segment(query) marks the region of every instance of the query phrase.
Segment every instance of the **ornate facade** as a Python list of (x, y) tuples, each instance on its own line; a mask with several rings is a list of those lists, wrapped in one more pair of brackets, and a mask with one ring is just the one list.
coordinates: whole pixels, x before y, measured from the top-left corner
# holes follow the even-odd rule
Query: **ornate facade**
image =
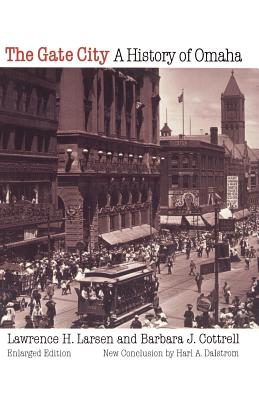
[[(48, 232), (45, 223), (54, 221), (57, 217), (56, 208), (57, 204), (56, 189), (57, 164), (56, 145), (56, 131), (57, 127), (56, 114), (56, 74), (54, 69), (14, 69), (1, 68), (0, 73), (0, 233), (0, 246), (19, 249), (26, 245), (27, 252), (30, 244), (40, 243), (48, 240)], [(53, 232), (55, 237), (55, 228)]]
[(59, 201), (65, 211), (66, 237), (66, 247), (73, 250), (79, 241), (94, 247), (102, 234), (119, 231), (123, 234), (123, 229), (145, 225), (158, 226), (159, 188), (159, 77), (157, 69), (64, 69), (58, 72), (58, 104), (59, 123), (58, 134), (58, 156), (59, 160), (58, 173)]

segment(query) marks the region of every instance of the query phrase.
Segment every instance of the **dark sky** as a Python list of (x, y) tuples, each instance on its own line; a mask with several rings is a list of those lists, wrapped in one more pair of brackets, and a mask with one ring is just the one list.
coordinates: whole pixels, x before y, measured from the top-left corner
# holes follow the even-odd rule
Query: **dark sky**
[[(167, 107), (168, 120), (168, 124), (172, 130), (172, 134), (177, 134), (182, 133), (182, 104), (178, 103), (178, 97), (181, 93), (182, 87), (184, 91), (185, 127), (185, 134), (190, 134), (190, 117), (191, 119), (191, 130), (193, 135), (208, 132), (211, 126), (217, 126), (221, 133), (221, 93), (224, 91), (230, 77), (232, 69), (160, 69), (160, 95), (161, 99), (160, 106), (160, 126), (162, 127), (165, 121)], [(246, 139), (251, 148), (259, 148), (259, 69), (234, 69), (234, 75), (241, 91), (245, 97), (245, 115)]]

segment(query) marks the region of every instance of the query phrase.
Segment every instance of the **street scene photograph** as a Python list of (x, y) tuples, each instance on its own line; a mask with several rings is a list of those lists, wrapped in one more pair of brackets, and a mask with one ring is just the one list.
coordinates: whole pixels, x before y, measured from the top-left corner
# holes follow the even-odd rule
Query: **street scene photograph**
[(179, 328), (234, 328), (255, 329), (259, 327), (259, 95), (259, 69), (245, 69), (68, 68), (0, 68), (0, 328), (47, 328), (107, 329), (118, 328), (146, 329)]

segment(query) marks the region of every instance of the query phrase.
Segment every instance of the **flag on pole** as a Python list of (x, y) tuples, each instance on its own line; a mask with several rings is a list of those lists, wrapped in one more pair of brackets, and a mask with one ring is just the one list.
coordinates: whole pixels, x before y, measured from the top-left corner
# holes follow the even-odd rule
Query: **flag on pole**
[(178, 96), (178, 102), (180, 103), (184, 102), (183, 101), (184, 96), (182, 92), (180, 96)]

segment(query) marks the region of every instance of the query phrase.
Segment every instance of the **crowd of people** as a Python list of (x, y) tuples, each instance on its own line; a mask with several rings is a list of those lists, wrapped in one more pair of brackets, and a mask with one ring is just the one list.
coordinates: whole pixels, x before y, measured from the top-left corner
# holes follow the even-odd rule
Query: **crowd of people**
[[(180, 231), (172, 232), (163, 229), (158, 235), (138, 243), (116, 246), (111, 248), (101, 245), (90, 253), (86, 251), (81, 252), (67, 253), (63, 251), (56, 251), (52, 253), (50, 258), (45, 256), (39, 257), (33, 260), (16, 260), (16, 264), (20, 267), (15, 271), (0, 268), (0, 279), (2, 283), (2, 290), (0, 294), (0, 317), (1, 325), (9, 325), (4, 321), (10, 321), (15, 324), (15, 311), (29, 309), (29, 314), (26, 318), (25, 327), (39, 327), (43, 325), (47, 327), (53, 327), (56, 313), (56, 305), (53, 299), (55, 290), (60, 289), (60, 295), (65, 296), (71, 294), (71, 282), (76, 279), (80, 280), (85, 273), (95, 268), (108, 268), (115, 264), (132, 261), (145, 262), (153, 271), (156, 278), (161, 272), (160, 263), (166, 263), (162, 272), (166, 271), (169, 275), (173, 272), (176, 254), (184, 254), (190, 266), (189, 275), (193, 276), (197, 285), (198, 293), (201, 293), (203, 277), (197, 270), (192, 254), (196, 253), (198, 258), (208, 258), (210, 253), (214, 251), (214, 241), (213, 232), (200, 232), (192, 233)], [(248, 242), (247, 236), (252, 234), (255, 222), (248, 218), (245, 222), (236, 222), (236, 231), (234, 235), (222, 238), (230, 243), (230, 257), (232, 261), (239, 261), (244, 255), (246, 268), (249, 269), (250, 259), (256, 256), (256, 251)], [(31, 288), (22, 298), (15, 284), (19, 276), (23, 277), (27, 275), (31, 276)], [(156, 312), (154, 318), (159, 320), (160, 314)], [(88, 299), (91, 294), (87, 293)], [(154, 323), (155, 319), (151, 324), (160, 325)], [(163, 324), (167, 322), (163, 320)]]
[(218, 321), (215, 320), (215, 314), (214, 310), (205, 311), (200, 314), (195, 315), (193, 311), (193, 305), (188, 303), (187, 308), (184, 314), (184, 327), (195, 328), (253, 328), (251, 329), (259, 328), (259, 304), (257, 296), (259, 295), (259, 279), (253, 277), (246, 295), (245, 299), (241, 299), (236, 295), (231, 302), (231, 289), (228, 283), (225, 281), (222, 291), (226, 306), (219, 310)]

